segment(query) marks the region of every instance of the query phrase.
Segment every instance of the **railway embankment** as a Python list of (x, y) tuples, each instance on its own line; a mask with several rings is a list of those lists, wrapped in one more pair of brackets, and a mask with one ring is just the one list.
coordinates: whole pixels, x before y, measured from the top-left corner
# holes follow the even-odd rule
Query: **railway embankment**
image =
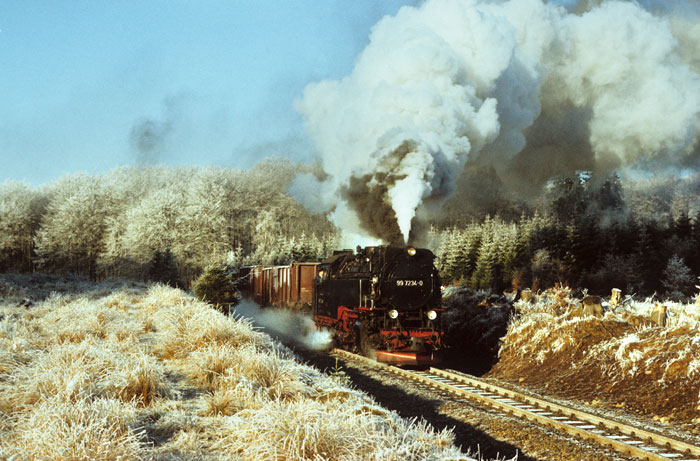
[(597, 315), (585, 315), (582, 300), (574, 298), (568, 290), (560, 288), (548, 291), (535, 302), (517, 302), (515, 313), (501, 342), (497, 361), (487, 375), (548, 395), (577, 401), (590, 407), (622, 412), (629, 417), (646, 421), (667, 430), (681, 430), (692, 436), (700, 433), (700, 308), (695, 304), (646, 300), (639, 302), (629, 300), (616, 306), (606, 305), (605, 312)]

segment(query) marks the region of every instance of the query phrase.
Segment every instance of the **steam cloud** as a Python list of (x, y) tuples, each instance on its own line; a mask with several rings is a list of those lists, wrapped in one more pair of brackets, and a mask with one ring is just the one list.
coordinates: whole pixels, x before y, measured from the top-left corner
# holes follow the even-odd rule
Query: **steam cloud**
[(341, 80), (309, 84), (297, 105), (329, 176), (322, 190), (333, 191), (336, 201), (332, 217), (343, 230), (359, 232), (395, 245), (420, 238), (421, 222), (435, 215), (452, 191), (468, 160), (494, 166), (503, 180), (517, 188), (519, 181), (540, 184), (554, 174), (581, 168), (601, 170), (643, 164), (694, 165), (700, 157), (697, 138), (700, 127), (700, 28), (697, 24), (700, 8), (691, 2), (567, 2), (569, 8), (539, 0), (486, 1), (482, 0), (429, 0), (418, 7), (403, 7), (395, 17), (385, 17), (374, 26), (368, 47), (359, 55), (353, 72)]
[(289, 310), (272, 308), (268, 309), (262, 309), (255, 302), (245, 300), (234, 308), (234, 315), (240, 316), (250, 319), (256, 325), (264, 328), (310, 350), (327, 350), (331, 347), (333, 340), (333, 332), (325, 329), (321, 330), (316, 329), (314, 322), (311, 316)]

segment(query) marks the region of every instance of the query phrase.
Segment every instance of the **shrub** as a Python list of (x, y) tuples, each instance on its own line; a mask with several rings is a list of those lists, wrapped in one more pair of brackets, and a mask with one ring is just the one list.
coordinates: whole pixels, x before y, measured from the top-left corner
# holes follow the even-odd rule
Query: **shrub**
[(231, 272), (228, 267), (216, 264), (208, 266), (197, 280), (193, 283), (193, 290), (198, 299), (214, 305), (220, 309), (238, 304), (238, 297)]

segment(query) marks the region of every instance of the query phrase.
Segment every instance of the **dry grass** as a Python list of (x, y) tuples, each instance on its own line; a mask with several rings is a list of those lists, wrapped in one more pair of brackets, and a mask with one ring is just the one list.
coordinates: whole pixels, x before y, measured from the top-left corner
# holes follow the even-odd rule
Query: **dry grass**
[(40, 353), (28, 364), (16, 367), (4, 387), (8, 389), (12, 405), (19, 410), (35, 403), (48, 395), (65, 402), (74, 402), (84, 398), (114, 398), (126, 402), (134, 401), (143, 407), (149, 405), (155, 397), (167, 394), (164, 382), (164, 371), (162, 365), (143, 352), (132, 351), (91, 340), (76, 344), (70, 343), (60, 344)]
[[(149, 295), (145, 298), (146, 312), (152, 312), (152, 317), (149, 317), (158, 333), (158, 343), (154, 349), (154, 353), (162, 359), (185, 358), (195, 351), (212, 346), (221, 346), (238, 347), (251, 344), (263, 347), (271, 347), (271, 341), (269, 337), (253, 329), (249, 322), (240, 320), (235, 321), (212, 309), (207, 305), (190, 298), (182, 298), (179, 289), (177, 294), (163, 292), (163, 286), (157, 286), (149, 291)], [(174, 303), (175, 308), (167, 309), (156, 309), (159, 295)]]
[(624, 379), (628, 376), (643, 374), (653, 377), (661, 386), (668, 385), (685, 379), (693, 381), (697, 379), (700, 374), (700, 331), (684, 326), (662, 328), (658, 327), (652, 327), (641, 329), (618, 338), (614, 338), (597, 346), (592, 352), (599, 352), (606, 357), (614, 357), (615, 361), (607, 361), (615, 365), (606, 368), (606, 373), (614, 379)]
[(375, 404), (368, 396), (347, 387), (342, 380), (296, 362), (291, 352), (245, 322), (227, 317), (181, 291), (163, 286), (120, 288), (116, 285), (69, 287), (51, 279), (51, 289), (39, 287), (35, 304), (29, 309), (17, 305), (17, 293), (30, 294), (31, 290), (20, 287), (21, 278), (14, 278), (0, 287), (9, 297), (0, 298), (0, 430), (0, 459), (101, 459), (212, 460), (223, 459), (349, 459), (468, 459), (453, 445), (451, 432), (437, 432), (422, 422), (409, 422)]
[(357, 406), (352, 404), (329, 406), (317, 401), (310, 400), (287, 403), (277, 402), (266, 405), (258, 410), (247, 410), (225, 420), (225, 436), (215, 443), (214, 448), (218, 450), (240, 450), (243, 459), (272, 460), (296, 459), (303, 460), (348, 460), (365, 459), (370, 460), (443, 459), (449, 455), (459, 459), (459, 454), (451, 449), (452, 437), (449, 432), (436, 433), (424, 423), (403, 420), (393, 413), (372, 405)]
[(102, 460), (141, 459), (147, 456), (147, 447), (142, 437), (132, 426), (135, 419), (136, 410), (134, 406), (110, 399), (82, 399), (72, 402), (67, 402), (59, 398), (55, 399), (45, 398), (13, 417), (13, 428), (8, 439), (3, 439), (1, 453), (21, 459), (64, 460)]

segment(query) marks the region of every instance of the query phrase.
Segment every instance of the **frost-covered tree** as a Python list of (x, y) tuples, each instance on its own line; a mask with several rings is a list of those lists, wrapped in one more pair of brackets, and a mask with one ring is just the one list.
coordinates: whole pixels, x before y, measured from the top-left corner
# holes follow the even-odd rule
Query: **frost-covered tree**
[(294, 239), (291, 248), (291, 258), (293, 261), (304, 262), (316, 260), (318, 257), (317, 245), (318, 240), (315, 235), (307, 236), (306, 233), (302, 232), (298, 239)]
[(678, 299), (684, 296), (689, 296), (694, 288), (696, 277), (692, 275), (690, 268), (686, 265), (684, 259), (674, 255), (668, 261), (665, 269), (663, 273), (662, 286), (666, 289), (667, 293), (671, 298)]
[(229, 250), (233, 248), (233, 242), (229, 241), (228, 224), (226, 213), (227, 208), (227, 192), (225, 182), (225, 175), (222, 171), (215, 169), (204, 169), (194, 173), (183, 192), (183, 201), (177, 221), (177, 233), (174, 245), (174, 249), (181, 259), (181, 262), (193, 267), (206, 267), (212, 260), (217, 260)]
[(436, 266), (440, 273), (441, 279), (445, 282), (450, 283), (454, 278), (459, 239), (459, 231), (454, 228), (437, 233), (438, 237), (437, 239), (438, 243), (435, 253), (436, 257)]
[(495, 287), (500, 279), (500, 269), (498, 265), (498, 248), (495, 240), (492, 235), (486, 235), (482, 241), (479, 252), (476, 264), (476, 268), (472, 276), (472, 286), (476, 289), (491, 289)]
[(512, 285), (513, 277), (515, 270), (519, 267), (524, 249), (518, 238), (518, 227), (514, 224), (499, 223), (497, 238), (496, 238), (498, 259), (501, 270), (500, 288)]
[(170, 251), (178, 262), (182, 248), (178, 244), (178, 220), (184, 200), (182, 191), (174, 187), (157, 190), (146, 196), (134, 207), (126, 210), (116, 220), (110, 221), (110, 231), (106, 242), (105, 260), (115, 263), (128, 263), (131, 270), (141, 267), (140, 277), (145, 276), (143, 272), (156, 253), (164, 253)]
[(33, 240), (38, 227), (43, 207), (41, 201), (44, 196), (32, 190), (28, 184), (14, 181), (6, 181), (0, 185), (0, 268), (11, 268), (25, 271), (31, 269), (33, 254)]
[(225, 254), (223, 259), (223, 263), (232, 268), (237, 269), (247, 264), (246, 257), (243, 250), (241, 244), (234, 249), (229, 251)]
[(83, 273), (95, 278), (98, 258), (103, 249), (103, 240), (109, 218), (115, 209), (110, 194), (105, 190), (101, 177), (93, 177), (83, 174), (63, 177), (48, 187), (47, 194), (50, 198), (41, 228), (37, 233), (35, 240), (37, 254), (43, 267), (55, 270)]
[(96, 276), (120, 275), (137, 278), (150, 277), (152, 265), (162, 266), (163, 256), (177, 267), (179, 277), (186, 285), (208, 265), (234, 258), (239, 264), (288, 262), (294, 259), (321, 259), (338, 247), (338, 230), (322, 215), (310, 213), (288, 195), (286, 190), (297, 172), (308, 172), (314, 168), (296, 166), (285, 160), (264, 160), (249, 171), (220, 168), (181, 167), (177, 169), (151, 166), (142, 168), (122, 167), (100, 176), (76, 175), (66, 176), (33, 194), (26, 186), (11, 185), (0, 189), (0, 268), (21, 255), (29, 267), (33, 244), (43, 270), (80, 272)]
[(538, 249), (535, 253), (532, 262), (533, 285), (537, 285), (540, 287), (545, 287), (552, 283), (554, 270), (555, 267), (551, 255), (547, 249)]

